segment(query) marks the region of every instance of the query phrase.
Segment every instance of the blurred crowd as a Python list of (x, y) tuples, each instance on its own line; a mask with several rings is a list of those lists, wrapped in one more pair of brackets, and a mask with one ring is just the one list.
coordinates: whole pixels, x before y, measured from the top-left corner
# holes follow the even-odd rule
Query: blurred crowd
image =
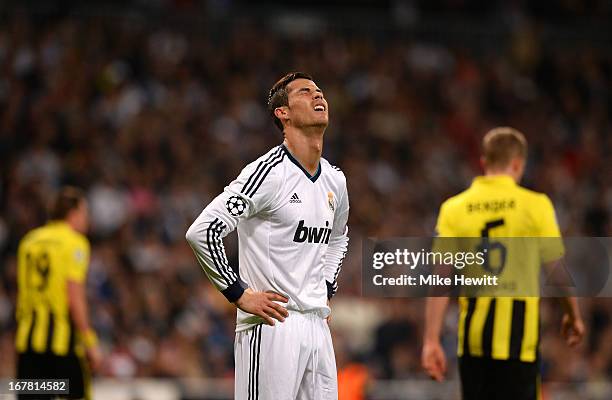
[[(594, 47), (544, 44), (539, 30), (526, 23), (478, 51), (461, 46), (422, 41), (387, 31), (377, 34), (328, 30), (309, 36), (289, 35), (248, 20), (216, 26), (197, 23), (186, 26), (157, 25), (135, 17), (44, 18), (18, 13), (1, 21), (0, 31), (0, 376), (11, 376), (14, 364), (13, 349), (16, 244), (26, 231), (45, 222), (45, 205), (61, 184), (85, 187), (90, 205), (92, 253), (88, 284), (92, 318), (107, 357), (100, 375), (124, 377), (232, 377), (234, 309), (208, 282), (184, 240), (184, 233), (197, 214), (249, 162), (283, 140), (264, 108), (268, 89), (285, 72), (302, 69), (313, 75), (330, 103), (330, 122), (323, 155), (349, 177), (351, 246), (341, 274), (339, 294), (332, 302), (332, 321), (339, 367), (375, 378), (424, 378), (419, 366), (423, 301), (361, 298), (361, 239), (366, 237), (431, 236), (440, 203), (465, 188), (479, 171), (479, 140), (490, 127), (507, 124), (525, 132), (529, 142), (529, 163), (524, 185), (547, 193), (555, 204), (563, 234), (571, 236), (611, 236), (612, 201), (612, 97), (612, 52)], [(612, 375), (612, 303), (607, 299), (580, 299), (590, 333), (584, 346), (568, 352), (558, 334), (560, 311), (551, 300), (543, 300), (542, 340), (544, 379), (564, 381), (609, 380)], [(444, 342), (453, 354), (457, 315), (449, 313)], [(236, 236), (226, 239), (229, 260), (236, 265)]]

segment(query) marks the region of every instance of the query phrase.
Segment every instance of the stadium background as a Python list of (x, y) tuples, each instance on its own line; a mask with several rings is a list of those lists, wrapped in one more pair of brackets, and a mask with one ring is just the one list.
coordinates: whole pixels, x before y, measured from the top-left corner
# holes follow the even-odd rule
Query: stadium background
[[(44, 204), (62, 183), (86, 188), (92, 215), (92, 257), (88, 285), (93, 323), (99, 333), (106, 359), (97, 381), (99, 398), (231, 398), (234, 309), (211, 287), (183, 239), (186, 228), (208, 201), (250, 161), (282, 139), (265, 111), (266, 91), (284, 72), (301, 69), (312, 74), (329, 99), (331, 120), (323, 154), (349, 176), (351, 244), (333, 304), (332, 326), (342, 383), (368, 381), (369, 398), (449, 399), (457, 392), (456, 372), (452, 370), (447, 385), (429, 383), (419, 366), (423, 301), (360, 298), (361, 238), (370, 236), (431, 236), (439, 203), (464, 188), (478, 171), (479, 138), (492, 126), (511, 125), (526, 133), (530, 146), (525, 185), (551, 195), (563, 233), (570, 236), (610, 236), (612, 205), (612, 33), (611, 1), (326, 1), (297, 2), (209, 0), (79, 2), (53, 1), (2, 2), (0, 10), (0, 378), (14, 375), (15, 246), (25, 232), (45, 221)], [(543, 301), (543, 375), (546, 393), (556, 399), (609, 399), (612, 393), (611, 299), (580, 299), (588, 329), (587, 341), (575, 351), (568, 351), (558, 334), (560, 312), (551, 299)], [(450, 312), (443, 341), (454, 365), (455, 317)], [(225, 243), (230, 260), (237, 261), (234, 235)]]

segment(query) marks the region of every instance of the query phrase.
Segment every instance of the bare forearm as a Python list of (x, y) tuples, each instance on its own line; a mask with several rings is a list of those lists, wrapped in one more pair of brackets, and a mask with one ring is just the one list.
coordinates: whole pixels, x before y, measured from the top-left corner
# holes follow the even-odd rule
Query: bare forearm
[(84, 284), (72, 281), (68, 281), (68, 297), (70, 314), (79, 335), (79, 340), (85, 348), (85, 355), (91, 367), (95, 372), (100, 366), (102, 361), (102, 357), (98, 345), (98, 339), (96, 334), (90, 326), (88, 315), (88, 310)]
[(574, 319), (580, 319), (581, 317), (580, 311), (576, 297), (560, 297), (558, 299), (565, 313)]
[(426, 301), (425, 312), (425, 319), (424, 342), (433, 341), (439, 341), (441, 333), (444, 317), (449, 301), (449, 297), (428, 297)]
[(87, 301), (86, 302), (85, 288), (83, 284), (69, 281), (68, 284), (68, 292), (69, 306), (71, 317), (78, 331), (82, 333), (88, 332), (91, 328), (89, 323)]

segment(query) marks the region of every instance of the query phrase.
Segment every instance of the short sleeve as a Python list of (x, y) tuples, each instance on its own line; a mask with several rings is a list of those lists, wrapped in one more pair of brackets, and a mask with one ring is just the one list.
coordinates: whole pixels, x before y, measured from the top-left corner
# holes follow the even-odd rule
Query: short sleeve
[(554, 207), (549, 197), (545, 195), (542, 195), (540, 203), (540, 208), (538, 217), (539, 225), (539, 232), (541, 237), (561, 237), (560, 230), (558, 224)]
[(83, 283), (86, 279), (90, 255), (90, 246), (88, 240), (85, 238), (80, 237), (73, 241), (72, 245), (68, 247), (66, 256), (67, 274), (67, 279), (79, 283)]
[(448, 205), (447, 201), (441, 206), (436, 225), (436, 236), (441, 237), (451, 237), (455, 236), (452, 226), (450, 222), (450, 214)]
[(453, 252), (457, 251), (456, 234), (452, 226), (450, 215), (451, 212), (447, 201), (441, 205), (436, 225), (436, 238), (434, 238), (432, 245), (432, 251), (444, 253), (445, 252)]

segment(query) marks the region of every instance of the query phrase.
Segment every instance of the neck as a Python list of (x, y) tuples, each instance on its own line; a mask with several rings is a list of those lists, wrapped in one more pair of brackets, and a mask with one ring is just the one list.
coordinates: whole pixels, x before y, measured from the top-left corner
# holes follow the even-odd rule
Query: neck
[(323, 130), (319, 130), (318, 132), (311, 132), (311, 134), (306, 134), (299, 132), (293, 132), (286, 128), (285, 135), (284, 144), (291, 153), (310, 174), (314, 175), (318, 169), (323, 147)]
[(485, 176), (490, 177), (502, 176), (506, 176), (512, 178), (515, 183), (518, 183), (518, 179), (516, 175), (511, 172), (513, 171), (505, 170), (485, 170)]

